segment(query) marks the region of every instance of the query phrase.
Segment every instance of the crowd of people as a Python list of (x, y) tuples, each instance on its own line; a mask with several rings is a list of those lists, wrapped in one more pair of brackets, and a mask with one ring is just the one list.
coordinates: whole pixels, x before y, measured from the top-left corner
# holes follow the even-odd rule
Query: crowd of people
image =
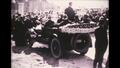
[(32, 12), (26, 13), (23, 17), (22, 15), (18, 13), (14, 14), (11, 18), (11, 34), (15, 35), (14, 36), (13, 39), (14, 39), (17, 46), (21, 46), (21, 45), (23, 46), (27, 44), (25, 44), (26, 42), (26, 38), (30, 38), (29, 34), (26, 33), (29, 32), (29, 29), (34, 28), (39, 25), (41, 25), (42, 29), (44, 27), (50, 27), (54, 25), (55, 23), (59, 24), (59, 26), (65, 25), (69, 23), (94, 23), (99, 24), (100, 28), (95, 31), (96, 41), (95, 45), (96, 49), (94, 64), (94, 68), (96, 68), (97, 63), (99, 63), (99, 68), (102, 68), (102, 64), (103, 56), (107, 47), (107, 42), (108, 44), (107, 37), (107, 32), (106, 32), (108, 28), (109, 15), (109, 11), (108, 9), (104, 10), (101, 12), (102, 11), (92, 9), (92, 11), (87, 10), (87, 12), (83, 15), (79, 15), (76, 13), (74, 11), (71, 7), (72, 3), (70, 3), (68, 8), (65, 9), (65, 13), (63, 14), (61, 14), (57, 12), (57, 16), (55, 16), (59, 18), (57, 18), (57, 22), (52, 21), (52, 17), (53, 11), (43, 12), (45, 13), (40, 13), (36, 14)]
[[(68, 9), (68, 10), (67, 12), (66, 10), (64, 14), (60, 13), (57, 12), (56, 15), (57, 15), (56, 18), (57, 16), (55, 24), (56, 23), (62, 23), (62, 21), (68, 20), (66, 21), (71, 23), (72, 21), (76, 23), (94, 23), (92, 22), (97, 23), (99, 23), (101, 19), (102, 20), (103, 18), (107, 18), (105, 19), (110, 20), (108, 19), (109, 13), (108, 15), (109, 11), (108, 9), (102, 11), (104, 12), (101, 12), (101, 11), (94, 9), (88, 10), (87, 9), (86, 14), (82, 15), (79, 15), (72, 10), (74, 12), (68, 12), (70, 11), (72, 11)], [(49, 11), (47, 12), (41, 13), (43, 12), (39, 13), (36, 14), (32, 12), (29, 12), (22, 16), (22, 15), (18, 13), (14, 14), (11, 18), (12, 18), (11, 20), (12, 22), (13, 27), (14, 25), (14, 23), (18, 20), (19, 20), (25, 24), (27, 28), (29, 28), (37, 26), (38, 24), (42, 24), (43, 25), (47, 22), (49, 17), (51, 17), (51, 21), (53, 17), (52, 18), (53, 11)], [(66, 23), (65, 21), (64, 23)]]
[(14, 14), (11, 18), (11, 26), (12, 24), (11, 29), (12, 34), (16, 26), (16, 28), (18, 28), (21, 26), (17, 25), (18, 21), (20, 25), (21, 22), (22, 26), (23, 24), (26, 29), (27, 29), (35, 27), (38, 25), (41, 25), (43, 28), (45, 24), (50, 18), (52, 22), (53, 21), (55, 25), (56, 23), (59, 24), (61, 25), (59, 26), (64, 25), (65, 25), (65, 24), (74, 22), (75, 23), (98, 23), (104, 19), (104, 21), (108, 21), (109, 20), (108, 18), (109, 14), (108, 16), (108, 10), (107, 8), (105, 12), (105, 9), (101, 14), (101, 12), (94, 10), (85, 12), (87, 13), (85, 14), (81, 17), (81, 15), (77, 15), (75, 12), (71, 12), (73, 13), (73, 15), (69, 15), (72, 13), (68, 13), (70, 11), (72, 10), (69, 10), (68, 12), (66, 11), (65, 14), (61, 14), (57, 12), (57, 17), (56, 15), (57, 19), (56, 17), (57, 21), (56, 22), (52, 20), (53, 17), (51, 16), (53, 13), (53, 11), (43, 12), (45, 13), (40, 13), (36, 14), (32, 12), (26, 13), (23, 17), (22, 15), (18, 13)]

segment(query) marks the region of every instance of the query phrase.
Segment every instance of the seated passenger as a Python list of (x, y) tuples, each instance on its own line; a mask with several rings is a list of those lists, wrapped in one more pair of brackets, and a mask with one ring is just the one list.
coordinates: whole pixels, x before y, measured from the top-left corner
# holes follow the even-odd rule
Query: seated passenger
[(42, 37), (48, 37), (52, 34), (52, 30), (48, 30), (54, 26), (54, 21), (51, 20), (51, 17), (48, 17), (48, 20), (45, 24), (43, 28), (41, 34), (42, 32)]
[(57, 23), (59, 23), (63, 22), (63, 15), (60, 15), (60, 17), (57, 21)]
[(51, 20), (51, 17), (48, 17), (48, 21), (45, 23), (44, 28), (52, 28), (54, 25), (54, 21)]
[(75, 17), (75, 23), (79, 23), (80, 21), (77, 15)]
[(82, 20), (83, 23), (90, 23), (91, 20), (88, 15), (84, 15), (81, 20)]
[(70, 21), (69, 21), (67, 16), (65, 16), (67, 15), (63, 16), (63, 22), (61, 22), (59, 26), (61, 26), (65, 25), (69, 23), (73, 23)]

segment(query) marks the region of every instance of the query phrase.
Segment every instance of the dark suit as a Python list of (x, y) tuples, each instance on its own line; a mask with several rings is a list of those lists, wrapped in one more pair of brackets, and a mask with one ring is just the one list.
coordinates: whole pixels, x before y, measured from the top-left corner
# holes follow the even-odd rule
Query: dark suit
[(57, 20), (57, 23), (60, 23), (64, 20), (61, 18)]
[(17, 47), (18, 46), (23, 46), (27, 44), (25, 44), (26, 42), (25, 37), (26, 29), (24, 25), (21, 20), (17, 20), (15, 24), (14, 39)]
[(98, 62), (100, 64), (97, 66), (101, 66), (103, 61), (103, 57), (105, 52), (107, 48), (108, 42), (107, 35), (108, 21), (107, 23), (106, 18), (104, 18), (104, 19), (100, 21), (100, 28), (96, 29), (95, 34), (96, 39), (95, 46), (95, 54), (94, 65), (95, 67)]
[(65, 9), (65, 14), (67, 14), (69, 20), (74, 21), (75, 14), (74, 10), (70, 7), (69, 7)]
[(52, 20), (48, 20), (45, 25), (44, 28), (52, 28), (54, 26), (54, 22)]
[(54, 22), (52, 20), (48, 20), (45, 24), (44, 27), (42, 31), (42, 35), (46, 37), (49, 37), (50, 36), (52, 32), (51, 33), (51, 29), (54, 25)]

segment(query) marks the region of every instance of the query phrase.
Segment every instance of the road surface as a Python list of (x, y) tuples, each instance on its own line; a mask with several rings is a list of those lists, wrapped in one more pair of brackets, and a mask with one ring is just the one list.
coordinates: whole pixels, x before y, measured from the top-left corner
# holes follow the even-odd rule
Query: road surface
[[(51, 55), (46, 44), (42, 44), (38, 42), (35, 42), (32, 47), (33, 48), (21, 47), (15, 47), (14, 41), (11, 41), (12, 45), (11, 46), (11, 56), (12, 54), (11, 59), (12, 61), (11, 62), (12, 68), (93, 68), (93, 62), (95, 51), (94, 45), (95, 39), (94, 35), (91, 35), (93, 47), (90, 48), (88, 52), (85, 56), (81, 56), (75, 52), (74, 51), (70, 51), (66, 53), (66, 54), (63, 58), (59, 59), (54, 59)], [(104, 56), (103, 66), (106, 66), (104, 65), (106, 62), (106, 60), (109, 53), (109, 47), (108, 47), (106, 52)]]

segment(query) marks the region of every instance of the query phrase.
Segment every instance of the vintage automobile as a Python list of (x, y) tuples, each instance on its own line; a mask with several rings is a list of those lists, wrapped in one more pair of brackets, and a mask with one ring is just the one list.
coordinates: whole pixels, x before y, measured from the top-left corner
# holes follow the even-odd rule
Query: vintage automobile
[(49, 48), (51, 52), (51, 55), (55, 58), (62, 58), (60, 57), (64, 56), (64, 54), (65, 52), (70, 50), (74, 50), (78, 52), (81, 52), (79, 53), (83, 55), (86, 54), (88, 51), (89, 47), (92, 47), (92, 43), (91, 38), (89, 34), (89, 33), (94, 32), (97, 26), (96, 24), (89, 24), (85, 23), (79, 24), (73, 23), (75, 24), (69, 24), (62, 26), (55, 26), (51, 28), (42, 28), (42, 30), (35, 29), (33, 30), (37, 33), (33, 35), (32, 33), (31, 37), (33, 36), (35, 40), (39, 42), (43, 42), (47, 43)]

